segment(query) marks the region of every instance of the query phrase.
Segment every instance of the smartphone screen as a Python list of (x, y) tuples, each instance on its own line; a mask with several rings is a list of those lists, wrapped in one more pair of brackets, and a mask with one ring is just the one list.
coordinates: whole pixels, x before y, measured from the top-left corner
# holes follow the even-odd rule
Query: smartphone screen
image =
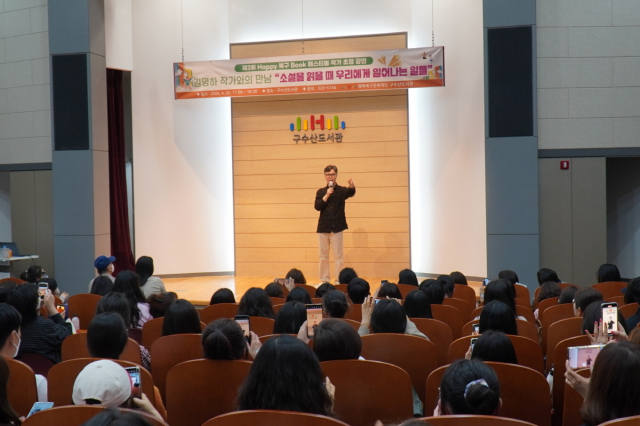
[(602, 318), (608, 332), (610, 335), (612, 330), (618, 330), (617, 322), (618, 318), (618, 310), (617, 303), (613, 302), (606, 302), (602, 304)]
[(43, 410), (51, 408), (54, 406), (54, 402), (35, 402), (28, 414), (27, 417), (29, 417), (35, 413), (36, 413)]
[(470, 341), (471, 350), (473, 351), (474, 346), (477, 341), (480, 338), (471, 338)]
[(315, 336), (315, 329), (322, 320), (322, 304), (311, 304), (306, 306), (307, 310), (307, 328), (308, 338), (311, 339)]
[(140, 368), (138, 367), (126, 367), (125, 369), (129, 375), (131, 382), (131, 387), (135, 387), (137, 388), (141, 387), (141, 383)]
[(251, 339), (250, 330), (249, 316), (245, 315), (238, 315), (233, 319), (239, 324), (243, 331), (244, 336), (246, 341), (250, 343), (250, 337)]
[(591, 345), (587, 346), (570, 347), (567, 349), (569, 364), (572, 369), (585, 368), (591, 368), (596, 358), (600, 351), (605, 345)]
[(63, 304), (59, 304), (55, 306), (57, 310), (64, 319), (66, 319), (66, 306)]
[(48, 283), (43, 282), (39, 282), (41, 283), (38, 283), (38, 290), (40, 298), (43, 299), (45, 296), (46, 292), (48, 288)]
[(472, 334), (474, 335), (478, 335), (479, 333), (479, 323), (477, 324), (473, 324), (472, 327)]

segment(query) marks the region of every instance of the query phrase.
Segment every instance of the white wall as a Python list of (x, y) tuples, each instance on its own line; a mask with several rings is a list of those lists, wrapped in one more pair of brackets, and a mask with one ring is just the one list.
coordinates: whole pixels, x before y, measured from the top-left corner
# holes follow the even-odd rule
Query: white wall
[(636, 147), (640, 146), (640, 49), (640, 2), (635, 0), (537, 0), (538, 128), (540, 149)]
[(0, 0), (0, 164), (32, 163), (51, 162), (51, 109), (49, 73), (48, 13), (46, 0)]
[(132, 0), (104, 0), (105, 26), (105, 46), (106, 68), (131, 71), (133, 67), (132, 12)]
[[(180, 1), (174, 0), (137, 0), (133, 2), (133, 118), (136, 255), (153, 255), (159, 274), (226, 271), (234, 270), (230, 111), (229, 99), (172, 100), (171, 63), (181, 59)], [(457, 269), (469, 275), (486, 276), (486, 226), (485, 222), (482, 3), (476, 0), (435, 0), (436, 44), (445, 44), (447, 88), (410, 90), (410, 169), (412, 229), (412, 268), (418, 272), (447, 273)], [(381, 0), (283, 0), (276, 2), (260, 0), (200, 0), (184, 3), (184, 37), (185, 61), (228, 58), (229, 43), (372, 34), (407, 31), (410, 47), (431, 46), (431, 7), (420, 0), (399, 0), (391, 3)]]

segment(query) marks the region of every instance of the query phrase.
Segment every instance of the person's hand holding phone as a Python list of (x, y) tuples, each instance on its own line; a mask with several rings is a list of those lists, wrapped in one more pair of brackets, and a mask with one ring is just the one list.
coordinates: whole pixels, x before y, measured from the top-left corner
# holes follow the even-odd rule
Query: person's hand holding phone
[(371, 317), (375, 304), (375, 298), (371, 297), (372, 296), (367, 296), (364, 301), (361, 307), (362, 311), (362, 317), (361, 326), (365, 326), (365, 327), (369, 328), (370, 324)]
[(307, 332), (307, 321), (305, 321), (301, 326), (298, 331), (297, 338), (304, 342), (306, 344), (308, 344), (310, 340), (308, 337)]
[(156, 409), (151, 403), (147, 397), (143, 392), (140, 398), (133, 397), (133, 402), (138, 406), (140, 410), (152, 416), (161, 422), (165, 422), (165, 421)]
[(44, 300), (44, 306), (46, 309), (49, 316), (52, 316), (59, 313), (58, 312), (55, 302), (55, 297), (52, 293), (51, 290), (47, 289), (45, 293)]
[(251, 343), (246, 342), (248, 352), (252, 359), (256, 359), (255, 358), (262, 345), (257, 334), (252, 331), (250, 331), (251, 339)]
[(566, 368), (565, 377), (565, 382), (571, 386), (575, 390), (585, 399), (586, 396), (590, 380), (591, 379), (583, 377), (578, 374), (570, 367), (569, 360), (566, 360), (565, 363)]
[(290, 291), (294, 288), (295, 288), (295, 283), (293, 279), (285, 279), (284, 283), (285, 282), (284, 286)]
[(591, 345), (602, 344), (606, 344), (609, 342), (609, 338), (607, 328), (605, 322), (601, 320), (594, 322), (594, 333), (592, 334), (587, 330), (585, 330), (585, 334), (589, 337), (590, 342)]

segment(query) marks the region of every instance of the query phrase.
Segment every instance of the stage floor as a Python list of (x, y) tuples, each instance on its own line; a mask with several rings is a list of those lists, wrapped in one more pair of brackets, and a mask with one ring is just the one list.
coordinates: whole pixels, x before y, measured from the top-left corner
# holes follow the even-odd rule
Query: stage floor
[[(210, 298), (215, 291), (221, 288), (228, 288), (232, 290), (236, 296), (238, 302), (246, 290), (252, 287), (258, 287), (263, 288), (268, 284), (273, 281), (274, 277), (260, 276), (245, 277), (229, 276), (202, 276), (200, 277), (172, 278), (162, 278), (167, 291), (172, 291), (178, 294), (179, 298), (188, 300), (193, 304), (197, 306), (204, 306), (209, 305)], [(382, 280), (387, 280), (391, 282), (397, 282), (397, 277), (362, 277), (370, 283), (372, 293), (376, 290)], [(307, 279), (308, 283), (316, 287), (319, 282), (318, 278), (312, 277)], [(469, 285), (478, 293), (480, 282), (469, 282)], [(421, 281), (425, 278), (418, 278)]]

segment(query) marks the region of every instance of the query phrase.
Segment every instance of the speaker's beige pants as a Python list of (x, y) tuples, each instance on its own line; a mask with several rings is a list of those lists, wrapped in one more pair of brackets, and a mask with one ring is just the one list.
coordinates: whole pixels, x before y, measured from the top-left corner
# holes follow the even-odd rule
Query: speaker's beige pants
[(344, 268), (343, 253), (343, 232), (339, 232), (337, 233), (318, 233), (319, 253), (319, 274), (321, 282), (330, 282), (329, 252), (330, 246), (333, 250), (335, 267), (335, 283), (338, 284), (338, 278), (340, 271)]

